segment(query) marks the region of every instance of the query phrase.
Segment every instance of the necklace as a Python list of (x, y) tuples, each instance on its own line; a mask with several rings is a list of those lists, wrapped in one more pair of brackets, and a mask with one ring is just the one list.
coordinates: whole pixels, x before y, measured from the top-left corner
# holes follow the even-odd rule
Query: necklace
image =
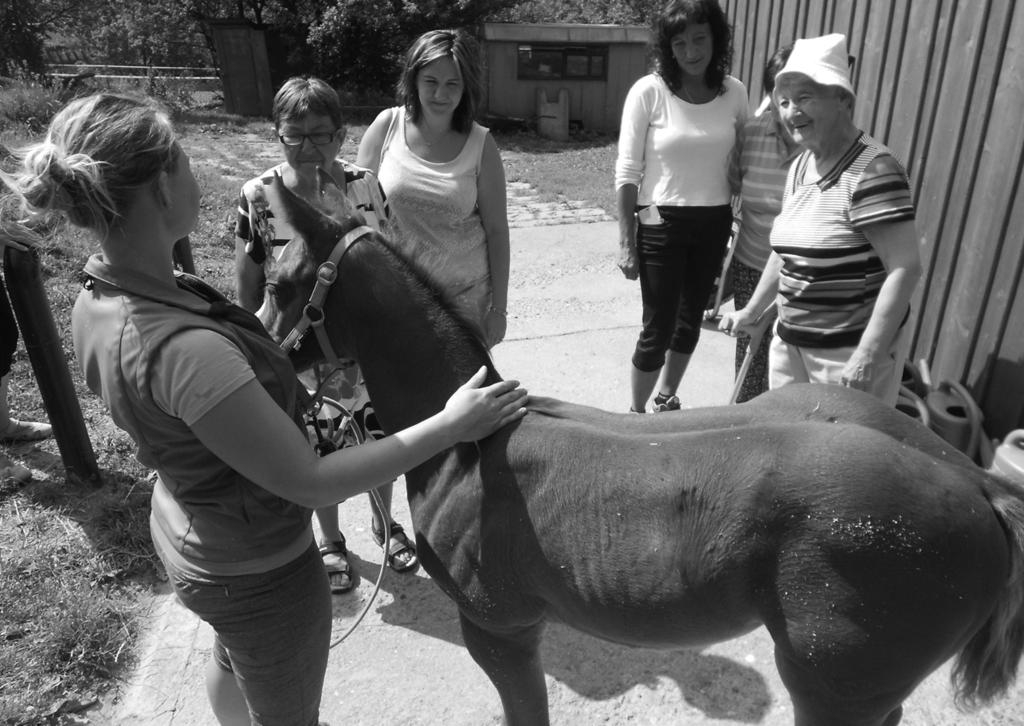
[(446, 129), (439, 134), (434, 140), (430, 140), (422, 128), (418, 128), (422, 140), (425, 145), (430, 148), (444, 140), (450, 131)]
[(685, 82), (681, 80), (680, 85), (680, 92), (682, 99), (691, 104), (698, 105), (702, 102), (701, 101), (695, 100), (695, 96), (692, 96), (688, 90), (687, 90)]

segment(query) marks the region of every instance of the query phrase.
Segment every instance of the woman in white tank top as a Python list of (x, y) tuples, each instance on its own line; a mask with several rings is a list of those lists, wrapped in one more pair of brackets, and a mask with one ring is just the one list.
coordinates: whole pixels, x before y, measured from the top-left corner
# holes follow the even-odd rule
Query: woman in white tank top
[(497, 146), (487, 129), (473, 121), (482, 92), (479, 52), (476, 42), (462, 31), (440, 30), (424, 34), (411, 45), (398, 86), (399, 106), (385, 110), (369, 126), (360, 144), (356, 163), (376, 172), (387, 197), (394, 223), (393, 240), (406, 255), (430, 276), (491, 348), (505, 337), (509, 260), (509, 246), (504, 173)]

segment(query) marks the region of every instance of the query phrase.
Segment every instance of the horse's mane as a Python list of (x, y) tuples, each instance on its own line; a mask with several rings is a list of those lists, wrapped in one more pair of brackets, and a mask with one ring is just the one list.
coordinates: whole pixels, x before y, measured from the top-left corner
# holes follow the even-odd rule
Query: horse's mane
[[(489, 382), (500, 379), (491, 359), (486, 345), (476, 330), (458, 312), (448, 294), (433, 281), (428, 271), (407, 256), (378, 230), (353, 242), (344, 254), (357, 261), (368, 253), (367, 240), (374, 240), (372, 247), (381, 251), (384, 263), (391, 265), (395, 273), (408, 283), (410, 296), (423, 306), (437, 333), (445, 338), (459, 343), (452, 352), (461, 370), (476, 372), (473, 368), (481, 358), (485, 360), (490, 371)], [(341, 217), (326, 214), (282, 186), (286, 193), (281, 197), (296, 230), (306, 237), (308, 244), (313, 241), (341, 240), (349, 231), (367, 223), (359, 212)], [(362, 267), (370, 276), (381, 261), (374, 260)]]
[[(373, 252), (374, 248), (382, 252), (385, 263), (390, 265), (395, 274), (402, 278), (408, 283), (410, 300), (422, 306), (437, 331), (441, 334), (459, 341), (467, 346), (463, 356), (468, 363), (481, 357), (485, 359), (493, 375), (498, 376), (486, 345), (475, 328), (464, 319), (457, 309), (448, 292), (439, 286), (421, 264), (410, 258), (382, 233), (376, 231), (371, 235), (367, 235), (352, 245), (346, 255), (355, 255), (357, 261)], [(364, 266), (364, 269), (372, 270), (379, 267), (380, 261), (375, 259)]]

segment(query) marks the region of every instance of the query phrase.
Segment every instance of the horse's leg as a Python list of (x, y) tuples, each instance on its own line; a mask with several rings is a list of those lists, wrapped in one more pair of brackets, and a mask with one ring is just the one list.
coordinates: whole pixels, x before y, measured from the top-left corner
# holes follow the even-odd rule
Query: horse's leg
[(497, 689), (502, 702), (507, 726), (549, 726), (547, 690), (539, 652), (540, 641), (544, 626), (542, 622), (512, 631), (496, 633), (482, 629), (460, 613), (460, 624), (466, 647), (475, 661), (485, 672)]
[[(794, 705), (795, 726), (836, 726), (838, 722), (832, 716), (809, 712), (798, 708)], [(859, 726), (898, 726), (901, 720), (903, 709), (899, 706), (888, 714), (881, 723), (874, 719), (866, 721), (849, 722), (845, 721), (841, 723), (855, 723)]]
[(897, 726), (901, 721), (903, 709), (898, 696), (887, 694), (844, 699), (829, 693), (829, 689), (823, 681), (821, 671), (807, 663), (802, 663), (776, 645), (775, 655), (778, 672), (790, 695), (793, 705), (795, 726)]

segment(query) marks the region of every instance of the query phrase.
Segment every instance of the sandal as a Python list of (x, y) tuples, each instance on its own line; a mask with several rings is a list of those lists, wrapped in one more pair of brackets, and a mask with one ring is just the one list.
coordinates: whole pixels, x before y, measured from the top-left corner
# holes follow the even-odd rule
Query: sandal
[(6, 427), (0, 433), (0, 442), (7, 443), (17, 443), (44, 440), (52, 435), (52, 429), (49, 424), (26, 421), (20, 421), (16, 419), (10, 419)]
[(351, 566), (347, 558), (348, 553), (343, 535), (340, 540), (328, 542), (319, 546), (319, 551), (322, 557), (334, 555), (340, 560), (340, 564), (332, 564), (324, 563), (328, 576), (332, 594), (338, 594), (350, 591), (354, 586), (354, 580)]
[[(390, 535), (386, 555), (388, 565), (397, 573), (405, 573), (414, 570), (419, 564), (415, 546), (408, 538), (401, 524), (392, 521), (390, 528)], [(383, 532), (376, 529), (371, 521), (371, 530), (376, 543), (383, 548), (384, 544)]]

